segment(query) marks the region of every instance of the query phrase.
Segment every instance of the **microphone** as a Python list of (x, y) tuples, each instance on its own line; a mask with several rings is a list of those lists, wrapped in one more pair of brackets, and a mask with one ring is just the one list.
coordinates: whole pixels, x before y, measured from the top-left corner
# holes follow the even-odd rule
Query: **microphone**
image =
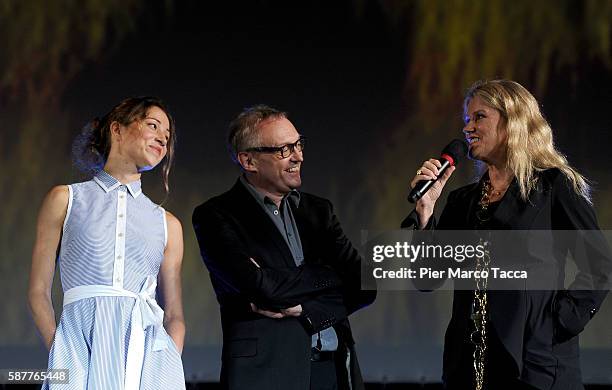
[[(456, 166), (459, 162), (461, 160), (466, 157), (468, 150), (468, 146), (464, 140), (454, 139), (444, 148), (441, 154), (441, 158), (439, 160), (442, 164), (441, 168), (438, 168), (439, 173), (436, 177), (440, 178), (450, 166)], [(416, 183), (415, 187), (410, 192), (407, 199), (412, 203), (414, 203), (420, 199), (431, 187), (438, 179), (422, 180)]]

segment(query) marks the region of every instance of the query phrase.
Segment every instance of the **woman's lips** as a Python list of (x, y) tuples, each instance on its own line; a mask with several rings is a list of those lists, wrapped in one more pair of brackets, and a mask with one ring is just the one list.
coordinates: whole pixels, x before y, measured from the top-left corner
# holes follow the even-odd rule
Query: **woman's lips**
[(150, 145), (149, 147), (159, 156), (161, 156), (163, 151), (163, 148), (156, 146)]
[(467, 141), (470, 146), (480, 141), (480, 137), (476, 136), (471, 137), (467, 138)]

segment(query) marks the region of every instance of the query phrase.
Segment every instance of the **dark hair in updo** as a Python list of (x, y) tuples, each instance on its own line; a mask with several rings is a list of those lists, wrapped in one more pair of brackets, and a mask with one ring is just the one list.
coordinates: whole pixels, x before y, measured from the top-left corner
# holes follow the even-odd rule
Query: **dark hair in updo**
[(174, 121), (165, 104), (158, 97), (145, 96), (143, 97), (131, 97), (125, 99), (115, 106), (105, 115), (101, 118), (96, 118), (83, 127), (80, 135), (74, 140), (72, 151), (74, 165), (84, 172), (93, 176), (104, 167), (111, 148), (111, 138), (110, 127), (113, 122), (126, 126), (137, 120), (144, 120), (150, 107), (159, 107), (169, 118), (170, 135), (167, 145), (167, 153), (162, 165), (163, 184), (167, 195), (169, 191), (169, 174), (174, 155), (174, 147), (176, 138)]

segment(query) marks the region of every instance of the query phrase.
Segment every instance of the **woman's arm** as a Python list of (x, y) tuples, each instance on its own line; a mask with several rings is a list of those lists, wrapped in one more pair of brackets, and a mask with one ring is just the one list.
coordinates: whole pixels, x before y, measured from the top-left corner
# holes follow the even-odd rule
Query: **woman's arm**
[(555, 304), (555, 309), (559, 323), (567, 332), (566, 337), (572, 337), (580, 333), (602, 305), (612, 282), (612, 256), (607, 240), (601, 232), (594, 209), (584, 198), (576, 193), (565, 176), (559, 173), (553, 184), (553, 203), (552, 207), (553, 217), (552, 228), (567, 231), (575, 230), (575, 236), (564, 238), (567, 243), (576, 263), (578, 272), (574, 280), (566, 290), (558, 294)]
[(182, 352), (185, 333), (185, 325), (182, 304), (181, 273), (181, 268), (183, 253), (183, 238), (182, 227), (180, 221), (170, 213), (166, 212), (168, 235), (167, 245), (164, 254), (164, 259), (161, 265), (159, 280), (160, 282), (160, 290), (163, 302), (164, 312), (164, 327), (175, 343), (179, 352)]
[(441, 163), (435, 159), (430, 159), (424, 162), (411, 182), (411, 188), (414, 188), (421, 180), (433, 180), (438, 179), (427, 192), (416, 202), (415, 208), (410, 214), (402, 223), (402, 228), (408, 228), (414, 224), (416, 229), (422, 230), (427, 228), (433, 215), (436, 202), (441, 195), (443, 189), (446, 183), (456, 168), (452, 165), (443, 175), (438, 178), (439, 170)]
[(47, 348), (51, 348), (56, 328), (55, 316), (51, 298), (51, 291), (55, 269), (55, 264), (61, 236), (63, 223), (66, 215), (69, 196), (68, 186), (56, 186), (45, 197), (38, 216), (36, 239), (33, 250), (28, 295), (29, 306), (36, 326)]

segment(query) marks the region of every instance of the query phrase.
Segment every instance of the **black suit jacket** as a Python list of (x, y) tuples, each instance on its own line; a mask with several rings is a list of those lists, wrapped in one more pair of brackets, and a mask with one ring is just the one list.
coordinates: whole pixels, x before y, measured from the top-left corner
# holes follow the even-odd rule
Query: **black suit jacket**
[[(301, 193), (298, 209), (292, 209), (300, 235), (305, 260), (301, 267), (296, 266), (287, 244), (275, 225), (242, 183), (238, 181), (229, 191), (211, 199), (196, 208), (193, 215), (193, 223), (203, 259), (209, 271), (220, 307), (223, 332), (223, 343), (221, 381), (223, 388), (240, 389), (308, 389), (310, 378), (311, 335), (333, 324), (339, 339), (339, 356), (350, 352), (351, 359), (350, 372), (353, 389), (363, 389), (363, 384), (356, 358), (353, 340), (347, 316), (353, 312), (373, 302), (376, 291), (360, 291), (360, 256), (344, 234), (329, 201), (306, 193)], [(276, 310), (302, 304), (303, 316), (273, 319), (251, 312), (250, 301), (262, 309)], [(343, 377), (348, 379), (349, 373), (340, 376), (341, 386)], [(255, 266), (249, 259), (254, 259), (261, 268)]]
[[(531, 193), (528, 202), (522, 201), (516, 179), (510, 186), (493, 215), (491, 229), (506, 230), (595, 230), (599, 243), (588, 256), (596, 265), (589, 269), (579, 269), (576, 279), (566, 291), (561, 284), (556, 291), (489, 291), (490, 322), (504, 347), (511, 356), (515, 367), (508, 367), (510, 377), (518, 378), (539, 389), (582, 389), (578, 343), (578, 335), (601, 305), (607, 293), (601, 286), (609, 286), (612, 273), (612, 262), (607, 245), (600, 232), (594, 210), (585, 199), (575, 194), (565, 176), (557, 169), (550, 169), (538, 174), (537, 186)], [(466, 328), (472, 326), (468, 316), (472, 302), (473, 293), (469, 291), (455, 291), (452, 316), (445, 338), (444, 367), (443, 379), (448, 383), (463, 375), (460, 360), (464, 357)], [(438, 223), (433, 217), (426, 228), (434, 229), (461, 230), (474, 228), (474, 217), (480, 197), (480, 183), (474, 183), (451, 192)], [(574, 250), (571, 240), (563, 242), (555, 240), (553, 252), (563, 254)], [(414, 211), (402, 223), (403, 228), (417, 222)], [(559, 263), (559, 269), (562, 283), (565, 264)], [(593, 277), (598, 277), (598, 289), (594, 289)]]

